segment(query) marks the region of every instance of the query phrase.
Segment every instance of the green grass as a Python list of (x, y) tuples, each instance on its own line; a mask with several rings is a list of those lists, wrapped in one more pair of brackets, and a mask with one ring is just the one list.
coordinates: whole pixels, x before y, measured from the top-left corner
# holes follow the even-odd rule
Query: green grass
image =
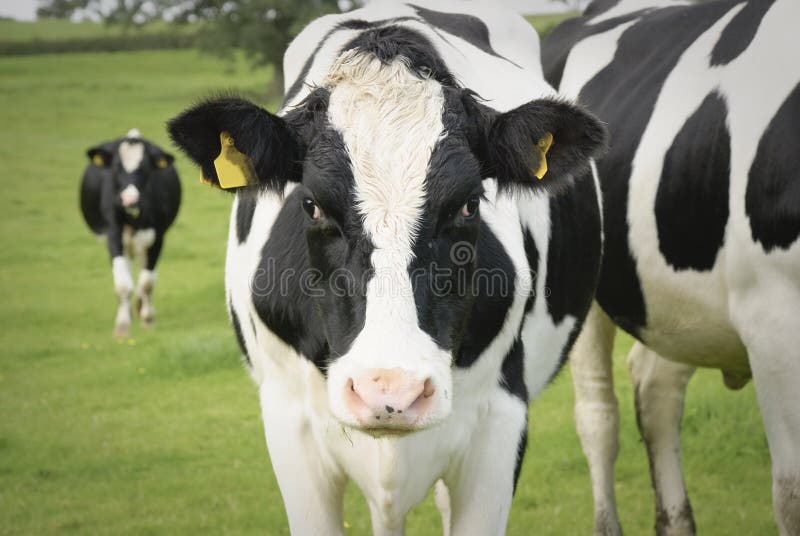
[[(152, 331), (134, 327), (132, 338), (117, 342), (111, 335), (115, 303), (106, 251), (86, 230), (77, 209), (77, 189), (87, 147), (136, 127), (155, 142), (167, 146), (163, 122), (205, 93), (230, 87), (258, 100), (271, 80), (269, 70), (250, 71), (242, 57), (233, 65), (189, 51), (150, 52), (0, 58), (0, 148), (4, 190), (0, 203), (0, 534), (287, 534), (285, 515), (264, 443), (255, 389), (241, 366), (224, 310), (223, 267), (230, 197), (198, 184), (198, 171), (183, 158), (176, 160), (186, 195), (177, 223), (167, 237), (155, 296), (159, 323)], [(691, 385), (684, 423), (684, 462), (701, 534), (775, 534), (770, 505), (769, 459), (752, 387), (735, 394), (725, 390), (717, 372), (701, 372)], [(572, 422), (572, 388), (566, 371), (532, 407), (530, 443), (509, 524), (508, 534), (589, 534), (592, 521), (589, 479)], [(653, 508), (644, 450), (638, 440), (623, 356), (631, 340), (620, 338), (616, 359), (622, 414), (622, 434), (617, 487), (622, 520), (628, 535), (651, 533)], [(359, 493), (351, 487), (345, 500), (349, 534), (369, 534), (368, 512)], [(409, 516), (409, 535), (437, 534), (438, 518), (429, 499)]]
[(155, 22), (139, 27), (132, 27), (127, 30), (119, 25), (109, 25), (91, 22), (73, 23), (66, 20), (51, 19), (32, 22), (26, 22), (10, 20), (0, 20), (0, 40), (19, 42), (39, 40), (46, 41), (56, 40), (112, 37), (124, 35), (138, 35), (150, 33), (158, 33), (166, 31), (190, 32), (196, 30), (196, 26), (191, 25), (179, 26), (173, 26), (165, 22)]

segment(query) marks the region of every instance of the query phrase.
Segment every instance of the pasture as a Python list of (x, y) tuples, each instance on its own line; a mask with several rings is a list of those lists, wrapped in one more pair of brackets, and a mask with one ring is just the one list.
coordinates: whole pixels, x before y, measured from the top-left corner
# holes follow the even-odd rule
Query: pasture
[[(230, 196), (198, 184), (198, 170), (176, 153), (185, 196), (177, 222), (167, 236), (155, 294), (157, 326), (147, 331), (134, 324), (131, 338), (116, 341), (111, 335), (115, 305), (108, 253), (88, 232), (78, 212), (78, 186), (88, 147), (137, 127), (144, 136), (168, 149), (164, 122), (200, 96), (229, 88), (272, 107), (278, 103), (262, 101), (271, 76), (269, 69), (251, 70), (242, 56), (232, 63), (185, 51), (73, 54), (0, 58), (0, 150), (4, 188), (0, 208), (0, 534), (287, 534), (285, 515), (264, 443), (256, 390), (242, 368), (224, 307), (223, 270)], [(725, 390), (718, 372), (700, 371), (690, 385), (683, 424), (683, 460), (700, 534), (775, 534), (771, 508), (769, 457), (752, 385), (737, 393)], [(589, 534), (593, 525), (589, 476), (572, 422), (572, 386), (566, 369), (530, 410), (530, 441), (509, 522), (508, 534)], [(652, 533), (653, 502), (644, 450), (638, 437), (624, 358), (632, 340), (620, 335), (616, 346), (617, 392), (621, 409), (621, 449), (617, 467), (617, 490), (621, 520), (628, 535)], [(345, 505), (346, 534), (369, 535), (369, 514), (359, 492), (350, 486)], [(440, 534), (438, 515), (430, 498), (409, 517), (408, 535)]]

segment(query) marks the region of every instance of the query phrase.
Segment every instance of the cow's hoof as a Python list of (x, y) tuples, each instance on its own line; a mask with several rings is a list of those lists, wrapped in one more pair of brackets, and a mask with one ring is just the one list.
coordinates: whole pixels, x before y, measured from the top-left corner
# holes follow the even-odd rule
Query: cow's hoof
[(124, 338), (129, 336), (130, 332), (130, 324), (117, 324), (114, 329), (114, 336), (118, 338)]
[(594, 521), (594, 536), (622, 536), (623, 533), (615, 512), (604, 511), (596, 513)]
[(142, 316), (141, 319), (141, 323), (142, 327), (149, 328), (153, 327), (155, 323), (155, 317), (153, 316)]

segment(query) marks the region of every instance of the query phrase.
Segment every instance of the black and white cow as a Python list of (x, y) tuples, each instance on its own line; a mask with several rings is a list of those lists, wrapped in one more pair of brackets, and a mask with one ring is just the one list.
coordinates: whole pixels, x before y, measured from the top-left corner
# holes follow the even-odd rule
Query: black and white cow
[(503, 534), (527, 437), (527, 405), (558, 371), (591, 303), (600, 261), (600, 211), (589, 159), (604, 146), (604, 129), (591, 115), (557, 97), (542, 77), (537, 36), (524, 19), (490, 4), (450, 2), (429, 5), (373, 2), (361, 10), (314, 20), (293, 42), (285, 55), (286, 99), (277, 116), (236, 97), (202, 101), (168, 123), (172, 139), (200, 166), (207, 181), (227, 186), (251, 176), (258, 184), (238, 190), (232, 211), (226, 269), (229, 314), (250, 372), (258, 385), (269, 452), (294, 535), (341, 534), (343, 485), (352, 478), (368, 499), (375, 534), (402, 534), (407, 512), (434, 486), (444, 525), (456, 534)]
[(579, 99), (610, 126), (610, 151), (597, 165), (603, 192), (605, 249), (596, 302), (571, 357), (576, 393), (576, 423), (592, 474), (596, 532), (618, 533), (612, 469), (617, 451), (618, 418), (611, 377), (611, 349), (616, 325), (638, 338), (627, 361), (634, 384), (639, 427), (648, 450), (656, 496), (656, 531), (681, 535), (696, 530), (681, 471), (679, 433), (685, 389), (696, 366), (721, 369), (726, 386), (740, 389), (753, 376), (772, 459), (774, 514), (782, 535), (800, 535), (800, 239), (800, 39), (800, 3), (795, 0), (714, 0), (701, 3), (603, 0), (591, 4), (583, 16), (563, 23), (542, 45), (545, 75), (565, 95)]
[(114, 331), (115, 336), (128, 336), (131, 321), (130, 296), (134, 288), (130, 259), (137, 259), (142, 263), (136, 290), (136, 307), (143, 325), (151, 325), (156, 317), (151, 295), (156, 281), (155, 267), (162, 249), (165, 234), (177, 215), (181, 197), (181, 187), (177, 173), (173, 166), (173, 156), (141, 137), (138, 130), (132, 129), (122, 138), (100, 144), (86, 151), (90, 161), (83, 175), (80, 193), (81, 210), (88, 226), (100, 238), (106, 241), (111, 259), (115, 291), (119, 299)]

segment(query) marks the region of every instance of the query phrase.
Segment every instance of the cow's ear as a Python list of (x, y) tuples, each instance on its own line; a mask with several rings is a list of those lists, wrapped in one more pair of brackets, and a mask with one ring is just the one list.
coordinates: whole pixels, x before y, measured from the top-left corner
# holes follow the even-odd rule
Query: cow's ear
[(508, 112), (502, 113), (484, 114), (485, 137), (481, 149), (485, 176), (497, 178), (499, 188), (519, 187), (559, 192), (569, 186), (576, 177), (589, 168), (590, 159), (600, 155), (606, 148), (607, 131), (597, 118), (574, 104), (561, 100), (546, 98), (532, 101)]
[(174, 161), (174, 156), (164, 151), (160, 148), (152, 144), (148, 144), (147, 149), (149, 158), (152, 166), (159, 169), (164, 169), (172, 165)]
[(168, 122), (168, 131), (174, 143), (201, 167), (203, 180), (227, 190), (234, 190), (244, 186), (258, 185), (281, 192), (287, 181), (299, 181), (302, 175), (302, 146), (295, 133), (284, 120), (245, 100), (233, 97), (223, 97), (205, 101), (185, 111)]
[(97, 167), (108, 167), (111, 165), (113, 158), (113, 148), (111, 143), (106, 143), (104, 144), (89, 148), (86, 152), (87, 155), (92, 164)]

